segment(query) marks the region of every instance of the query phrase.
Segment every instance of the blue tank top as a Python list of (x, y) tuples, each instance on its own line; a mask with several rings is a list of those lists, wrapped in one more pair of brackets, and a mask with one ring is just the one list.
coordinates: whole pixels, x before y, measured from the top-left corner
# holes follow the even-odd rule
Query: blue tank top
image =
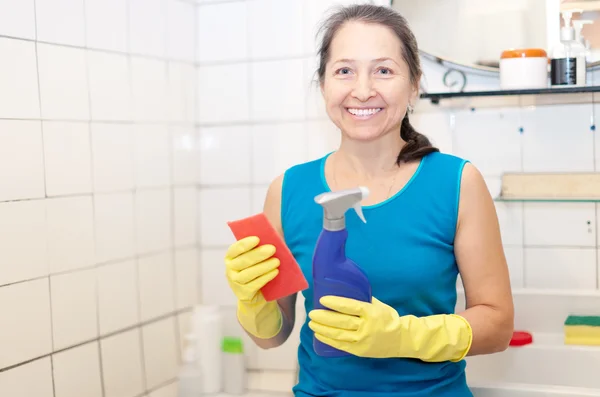
[[(457, 220), (460, 180), (465, 161), (449, 154), (433, 153), (423, 158), (411, 179), (398, 193), (381, 203), (362, 207), (367, 223), (362, 222), (353, 210), (346, 212), (346, 225), (349, 235), (346, 248), (347, 255), (363, 268), (371, 281), (373, 296), (396, 309), (400, 315), (424, 316), (454, 312), (456, 301), (456, 286), (458, 270), (454, 254), (454, 240)], [(295, 396), (366, 397), (457, 397), (472, 396), (466, 382), (465, 361), (457, 362), (427, 363), (420, 360), (403, 358), (379, 359), (354, 357), (324, 358), (316, 355), (313, 349), (313, 332), (308, 326), (308, 317), (301, 330), (298, 357), (300, 369), (298, 384), (293, 388)], [(322, 207), (314, 202), (314, 196), (329, 190), (324, 173), (325, 157), (295, 166), (285, 172), (283, 182), (281, 216), (285, 240), (298, 262), (309, 283), (309, 288), (303, 292), (307, 314), (313, 308), (312, 289), (312, 258), (315, 245), (322, 228)]]

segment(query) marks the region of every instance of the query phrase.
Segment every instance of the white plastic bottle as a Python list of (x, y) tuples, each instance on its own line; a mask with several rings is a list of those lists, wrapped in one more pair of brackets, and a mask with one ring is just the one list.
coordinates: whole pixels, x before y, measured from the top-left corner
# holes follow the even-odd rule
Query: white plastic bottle
[(178, 375), (178, 397), (202, 397), (203, 393), (202, 372), (197, 361), (196, 348), (196, 341), (194, 335), (188, 335), (187, 337), (189, 344), (184, 351), (183, 362)]
[(583, 82), (577, 80), (577, 65), (578, 61), (577, 57), (581, 46), (575, 41), (575, 30), (571, 24), (572, 14), (575, 12), (581, 12), (581, 10), (567, 10), (562, 12), (562, 16), (564, 21), (564, 25), (561, 29), (560, 34), (560, 42), (554, 48), (551, 57), (551, 86), (570, 86), (585, 85), (585, 78)]
[(241, 395), (245, 393), (247, 388), (246, 379), (246, 369), (244, 352), (243, 347), (243, 342), (241, 338), (233, 337), (225, 337), (222, 344), (223, 356), (224, 386), (225, 393), (232, 395)]
[(573, 23), (575, 34), (575, 40), (577, 43), (577, 77), (578, 85), (591, 85), (591, 81), (588, 81), (587, 70), (587, 66), (589, 54), (589, 42), (583, 37), (582, 32), (583, 26), (586, 24), (592, 24), (595, 22), (592, 20), (575, 20), (571, 23)]
[(191, 331), (196, 339), (196, 354), (198, 365), (201, 371), (203, 380), (203, 390), (205, 394), (215, 394), (222, 391), (222, 353), (221, 349), (222, 333), (222, 316), (220, 307), (215, 305), (197, 305), (192, 315), (191, 326)]

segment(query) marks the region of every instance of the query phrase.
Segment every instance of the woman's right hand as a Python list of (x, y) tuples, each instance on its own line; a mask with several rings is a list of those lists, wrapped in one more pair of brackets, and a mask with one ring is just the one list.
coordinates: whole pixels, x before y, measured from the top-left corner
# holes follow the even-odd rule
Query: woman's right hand
[(226, 276), (230, 287), (240, 302), (249, 303), (255, 303), (260, 300), (264, 299), (260, 291), (268, 282), (272, 280), (278, 275), (279, 259), (273, 257), (276, 250), (274, 246), (269, 244), (259, 245), (260, 241), (258, 237), (254, 236), (250, 236), (237, 241), (230, 245), (225, 256)]

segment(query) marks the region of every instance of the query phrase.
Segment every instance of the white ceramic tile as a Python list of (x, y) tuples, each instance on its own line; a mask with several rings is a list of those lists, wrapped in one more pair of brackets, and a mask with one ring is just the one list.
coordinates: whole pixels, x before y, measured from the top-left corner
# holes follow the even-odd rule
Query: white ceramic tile
[(307, 116), (310, 119), (328, 119), (324, 101), (319, 82), (318, 71), (318, 61), (317, 57), (313, 55), (304, 59), (303, 64), (303, 83), (305, 87), (305, 100)]
[(308, 137), (308, 156), (307, 160), (314, 160), (320, 158), (333, 151), (337, 150), (340, 144), (341, 136), (340, 130), (329, 119), (324, 121), (312, 121), (306, 123), (306, 130)]
[(42, 118), (47, 119), (72, 120), (89, 120), (90, 116), (89, 97), (86, 70), (86, 57), (85, 50), (56, 45), (38, 43), (37, 48), (40, 88)]
[(29, 397), (33, 396), (40, 397), (54, 397), (53, 388), (51, 360), (49, 356), (12, 369), (0, 373), (0, 395), (4, 396), (19, 397)]
[(594, 203), (524, 203), (524, 245), (561, 246), (585, 246), (594, 247), (596, 243), (596, 211)]
[(437, 149), (444, 153), (453, 153), (453, 134), (451, 128), (451, 114), (447, 111), (441, 111), (439, 112), (424, 112), (418, 113), (416, 112), (410, 116), (410, 123), (417, 131), (425, 135)]
[(250, 128), (246, 126), (230, 126), (226, 127), (208, 127), (200, 129), (200, 140), (199, 144), (200, 150), (199, 156), (200, 168), (200, 183), (204, 185), (233, 184), (249, 183), (251, 179), (251, 148), (252, 142), (250, 132)]
[(197, 243), (197, 222), (198, 218), (197, 203), (197, 187), (185, 187), (183, 188), (176, 188), (173, 190), (174, 210), (174, 242), (176, 246), (185, 246), (192, 245)]
[(134, 198), (132, 193), (119, 193), (117, 194), (102, 194), (96, 195), (94, 204), (95, 212), (96, 259), (97, 262), (105, 262), (111, 260), (127, 258), (133, 257), (135, 251), (134, 236)]
[(134, 189), (134, 143), (132, 125), (109, 123), (91, 123), (91, 132), (93, 159), (93, 179), (95, 192), (105, 192)]
[(523, 207), (522, 203), (510, 203), (496, 202), (495, 205), (498, 219), (500, 226), (500, 230), (503, 243), (507, 245), (516, 245), (518, 246), (523, 244)]
[(50, 277), (51, 292), (52, 316), (54, 350), (60, 350), (96, 338), (98, 334), (98, 322), (96, 298), (97, 294), (96, 285), (96, 269), (82, 271)]
[(141, 321), (147, 321), (164, 315), (174, 311), (175, 303), (173, 262), (170, 253), (163, 253), (138, 259), (138, 265), (140, 292)]
[(47, 246), (45, 229), (46, 223), (46, 202), (42, 200), (33, 200), (17, 202), (0, 203), (0, 241), (2, 241), (2, 248), (0, 252), (0, 285), (8, 284), (45, 276), (48, 274)]
[(195, 92), (197, 84), (196, 81), (196, 71), (195, 66), (176, 62), (169, 62), (167, 67), (168, 71), (167, 96), (167, 108), (169, 120), (173, 122), (188, 122), (192, 123), (196, 121), (196, 103)]
[(143, 348), (145, 375), (147, 389), (155, 388), (157, 386), (176, 377), (178, 369), (178, 351), (176, 338), (175, 321), (175, 317), (170, 317), (147, 325), (142, 328)]
[(170, 182), (170, 144), (169, 131), (167, 127), (162, 125), (139, 124), (134, 126), (135, 138), (135, 178), (137, 187), (148, 187), (167, 186)]
[(541, 106), (533, 108), (527, 108), (523, 110), (524, 129), (523, 140), (523, 170), (529, 172), (567, 172), (594, 171), (594, 162), (593, 135), (590, 130), (590, 121), (592, 114), (592, 107), (588, 104), (579, 104), (577, 105), (558, 105)]
[(167, 56), (171, 59), (194, 62), (195, 50), (195, 16), (196, 8), (193, 4), (184, 2), (179, 0), (167, 0), (167, 26), (166, 30)]
[(216, 249), (202, 249), (200, 258), (201, 280), (200, 288), (201, 302), (207, 305), (219, 305), (223, 306), (230, 305), (236, 305), (237, 300), (230, 288), (225, 276), (224, 257), (226, 252), (226, 248)]
[(239, 188), (234, 187), (228, 188), (201, 189), (199, 195), (200, 239), (202, 246), (226, 246), (232, 243), (234, 239), (232, 232), (227, 226), (227, 222), (246, 217), (251, 215), (251, 193), (249, 188)]
[(40, 110), (38, 93), (38, 80), (36, 60), (35, 44), (31, 42), (4, 38), (0, 38), (0, 57), (3, 59), (10, 59), (12, 62), (0, 62), (0, 118), (19, 118), (23, 119), (36, 118), (40, 118)]
[(251, 101), (252, 120), (279, 120), (302, 119), (306, 116), (305, 105), (305, 93), (307, 89), (307, 85), (303, 78), (304, 68), (304, 62), (300, 59), (252, 63), (251, 67), (252, 75)]
[(52, 351), (52, 343), (49, 284), (48, 279), (41, 279), (34, 281), (16, 284), (0, 288), (0, 310), (3, 320), (3, 325), (0, 329), (0, 350), (2, 354), (0, 358), (0, 369), (10, 366), (48, 354)]
[(551, 288), (574, 289), (596, 289), (596, 253), (595, 249), (589, 248), (525, 248), (524, 254), (525, 272), (525, 286), (529, 288)]
[(98, 342), (94, 342), (58, 353), (53, 356), (53, 368), (55, 391), (55, 397), (103, 397), (100, 372), (100, 362)]
[(71, 197), (50, 199), (46, 200), (47, 212), (47, 224), (48, 260), (50, 268), (50, 273), (64, 272), (91, 266), (95, 263), (94, 224), (94, 219), (92, 197)]
[(126, 328), (135, 324), (139, 321), (138, 304), (137, 265), (133, 259), (128, 261), (120, 262), (102, 266), (97, 269), (98, 287), (98, 305), (100, 329), (100, 334), (105, 335)]
[(0, 201), (45, 197), (44, 163), (43, 144), (41, 123), (32, 121), (0, 120)]
[(177, 382), (175, 382), (162, 387), (154, 391), (149, 394), (149, 397), (177, 397), (178, 395), (178, 386)]
[(176, 309), (179, 310), (191, 307), (199, 302), (199, 295), (198, 291), (199, 279), (199, 251), (195, 248), (190, 248), (175, 251), (176, 294)]
[(251, 58), (278, 58), (301, 55), (303, 51), (302, 44), (303, 34), (303, 14), (304, 4), (300, 2), (284, 2), (277, 0), (255, 0), (248, 3), (249, 42)]
[(127, 41), (128, 34), (127, 29), (128, 3), (121, 0), (85, 0), (86, 28), (86, 43), (88, 48), (95, 48), (122, 52), (126, 52), (128, 44)]
[(50, 196), (91, 193), (92, 189), (90, 139), (89, 124), (79, 122), (43, 122), (43, 127), (45, 162), (46, 192)]
[(316, 36), (320, 25), (329, 14), (339, 5), (346, 5), (350, 3), (356, 3), (356, 1), (348, 0), (304, 0), (304, 19), (303, 42), (303, 46), (305, 53), (316, 53), (319, 43)]
[(519, 109), (478, 109), (474, 111), (466, 110), (457, 112), (455, 119), (453, 153), (470, 161), (486, 176), (498, 176), (505, 172), (521, 170), (521, 138), (519, 116)]
[(85, 46), (85, 29), (84, 6), (84, 0), (48, 0), (35, 3), (37, 31), (37, 38), (39, 41), (72, 45), (81, 47)]
[(510, 279), (512, 288), (520, 288), (524, 287), (524, 258), (523, 247), (519, 246), (510, 246), (504, 245), (504, 251), (507, 263), (509, 270)]
[(138, 254), (160, 251), (168, 248), (171, 244), (171, 193), (169, 189), (162, 189), (160, 190), (145, 190), (137, 191), (135, 196), (136, 216), (136, 234), (137, 250)]
[(217, 123), (243, 121), (248, 120), (250, 116), (249, 107), (248, 80), (248, 65), (242, 63), (229, 65), (202, 66), (197, 69), (198, 98), (197, 107), (198, 121), (201, 123)]
[(132, 108), (132, 96), (130, 82), (129, 65), (127, 57), (123, 55), (92, 51), (88, 51), (88, 57), (89, 79), (91, 107), (91, 116), (93, 120), (108, 120), (112, 121), (119, 120), (130, 120)]
[(256, 184), (268, 184), (279, 175), (286, 171), (289, 167), (306, 161), (308, 150), (307, 145), (308, 141), (304, 122), (297, 122), (295, 123), (285, 123), (279, 124), (257, 125), (252, 126), (252, 182)]
[(0, 3), (0, 34), (6, 36), (30, 39), (35, 39), (36, 30), (35, 23), (35, 11), (34, 0), (5, 0)]
[(263, 212), (264, 208), (264, 204), (266, 197), (268, 189), (268, 184), (263, 186), (253, 186), (251, 194), (252, 194), (252, 198), (251, 203), (252, 201), (251, 213), (258, 213)]
[[(197, 34), (197, 62), (227, 61), (244, 59), (248, 59), (248, 50), (247, 5), (251, 2), (232, 2), (230, 3), (209, 5), (196, 8), (198, 25)], [(227, 18), (222, 17), (227, 14)]]
[(198, 135), (194, 126), (174, 126), (170, 127), (173, 152), (173, 183), (177, 185), (189, 185), (196, 184), (197, 180), (198, 164)]
[(132, 57), (130, 61), (132, 81), (133, 103), (133, 118), (137, 121), (162, 121), (166, 119), (165, 99), (166, 97), (166, 80), (167, 76), (166, 67), (166, 63), (162, 61), (137, 57)]
[(141, 343), (141, 333), (139, 329), (135, 329), (103, 339), (100, 343), (101, 347), (102, 363), (103, 383), (106, 397), (136, 396), (141, 394), (144, 390), (143, 377)]
[(166, 32), (166, 0), (129, 0), (129, 34), (130, 44), (129, 48), (131, 53), (164, 57), (166, 53), (166, 41), (167, 37)]

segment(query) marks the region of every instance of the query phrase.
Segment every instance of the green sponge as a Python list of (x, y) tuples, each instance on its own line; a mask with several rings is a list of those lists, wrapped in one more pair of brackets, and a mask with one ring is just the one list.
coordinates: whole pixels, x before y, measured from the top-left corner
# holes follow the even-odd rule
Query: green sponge
[(600, 316), (575, 316), (568, 316), (564, 323), (565, 344), (574, 345), (589, 345), (600, 346)]

